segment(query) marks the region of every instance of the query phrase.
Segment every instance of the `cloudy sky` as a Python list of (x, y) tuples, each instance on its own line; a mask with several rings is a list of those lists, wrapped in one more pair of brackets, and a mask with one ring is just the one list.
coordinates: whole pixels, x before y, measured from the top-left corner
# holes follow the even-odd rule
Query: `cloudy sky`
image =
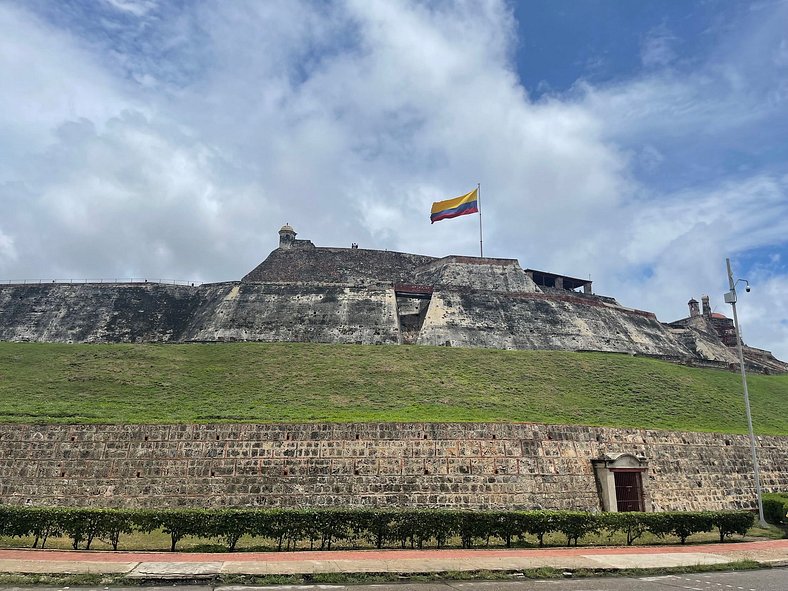
[(686, 316), (688, 299), (710, 293), (715, 310), (730, 314), (721, 297), (726, 288), (725, 257), (754, 289), (739, 301), (745, 340), (788, 358), (788, 4), (785, 0), (726, 1), (496, 0), (179, 1), (175, 0), (0, 0), (0, 280), (137, 277), (214, 281), (238, 279), (276, 247), (278, 227), (287, 222), (318, 245), (391, 249), (435, 255), (478, 253), (478, 220), (474, 215), (429, 225), (430, 202), (457, 196), (481, 183), (486, 255), (518, 258), (523, 266), (593, 279), (596, 292), (614, 296), (624, 305), (655, 311), (663, 322)]

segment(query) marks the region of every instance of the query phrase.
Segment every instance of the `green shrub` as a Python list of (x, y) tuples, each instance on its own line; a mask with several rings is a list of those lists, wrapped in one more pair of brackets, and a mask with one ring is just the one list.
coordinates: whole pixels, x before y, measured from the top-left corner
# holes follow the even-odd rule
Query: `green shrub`
[(763, 498), (763, 504), (764, 518), (769, 523), (780, 525), (786, 521), (786, 512), (788, 508), (780, 499), (771, 499)]
[(50, 536), (58, 536), (62, 533), (60, 529), (61, 524), (60, 513), (64, 510), (56, 507), (46, 507), (24, 506), (13, 509), (12, 521), (9, 525), (9, 531), (8, 535), (21, 537), (26, 536), (34, 536), (33, 548), (39, 547), (44, 548), (47, 540)]
[(544, 536), (548, 533), (558, 530), (558, 522), (561, 512), (557, 511), (541, 510), (522, 512), (523, 527), (525, 532), (536, 536), (540, 547), (544, 547)]
[(619, 531), (626, 535), (627, 546), (632, 545), (634, 541), (642, 536), (645, 532), (649, 531), (650, 521), (648, 516), (657, 515), (652, 513), (632, 512), (620, 512), (616, 513), (605, 513), (600, 516), (602, 527), (612, 533)]
[(571, 546), (573, 541), (576, 547), (579, 538), (585, 535), (598, 532), (600, 528), (601, 521), (597, 514), (585, 512), (568, 512), (561, 512), (557, 515), (555, 524), (556, 530), (564, 534), (567, 540), (567, 546)]
[(124, 509), (101, 509), (98, 526), (97, 537), (101, 540), (111, 545), (113, 550), (117, 551), (121, 534), (129, 534), (135, 531), (134, 522), (134, 517), (135, 511)]
[[(484, 512), (464, 511), (459, 514), (457, 524), (463, 548), (472, 548), (475, 539), (482, 539), (488, 545), (491, 537), (497, 535), (498, 527), (501, 514), (493, 512)], [(448, 515), (443, 519), (449, 519)]]
[(788, 517), (785, 516), (788, 512), (788, 493), (767, 493), (762, 496), (763, 504), (764, 517), (767, 522), (777, 525), (788, 523)]
[(673, 535), (679, 538), (681, 544), (685, 544), (688, 537), (693, 534), (703, 532), (711, 531), (714, 526), (710, 512), (666, 512), (662, 513), (653, 513), (649, 527), (649, 531), (660, 537), (667, 535)]
[(250, 512), (250, 522), (248, 525), (248, 533), (254, 537), (270, 538), (276, 542), (277, 550), (281, 551), (286, 542), (288, 549), (292, 539), (289, 537), (292, 532), (291, 522), (289, 518), (290, 512), (279, 510), (255, 510)]
[(56, 517), (58, 529), (72, 540), (72, 548), (75, 550), (79, 549), (80, 543), (85, 542), (85, 549), (89, 549), (93, 540), (99, 532), (99, 525), (101, 518), (101, 510), (90, 508), (66, 508), (57, 510)]
[(392, 541), (399, 541), (402, 548), (409, 544), (411, 548), (422, 548), (425, 543), (432, 539), (436, 539), (436, 544), (440, 547), (444, 546), (450, 537), (459, 533), (462, 511), (434, 510), (399, 510), (394, 513), (392, 521)]
[[(753, 522), (753, 513), (744, 511), (638, 513), (593, 513), (569, 511), (382, 510), (376, 509), (188, 509), (142, 510), (42, 507), (0, 505), (0, 534), (8, 536), (34, 536), (33, 547), (44, 547), (49, 536), (64, 534), (70, 538), (75, 550), (83, 544), (87, 550), (96, 538), (104, 540), (117, 550), (120, 536), (125, 533), (161, 530), (170, 535), (172, 552), (185, 536), (218, 538), (232, 552), (243, 535), (273, 539), (279, 550), (297, 548), (299, 544), (309, 541), (309, 547), (330, 550), (337, 541), (350, 541), (353, 545), (366, 538), (379, 549), (396, 542), (402, 547), (421, 547), (432, 539), (441, 548), (454, 536), (459, 536), (463, 547), (470, 548), (481, 541), (489, 545), (491, 538), (500, 538), (509, 548), (513, 538), (534, 535), (542, 547), (547, 533), (563, 533), (568, 545), (577, 545), (580, 537), (603, 530), (624, 532), (629, 546), (647, 530), (658, 536), (676, 535), (683, 545), (690, 535), (718, 528), (721, 540), (735, 533), (744, 535)], [(774, 512), (782, 512), (785, 507), (776, 500), (768, 499), (780, 508)]]
[(216, 537), (224, 543), (229, 552), (233, 552), (239, 539), (244, 535), (250, 532), (252, 521), (251, 516), (252, 512), (248, 510), (236, 509), (224, 509), (208, 512), (205, 516), (206, 522), (204, 532), (208, 534), (206, 537)]
[(186, 536), (210, 536), (211, 532), (210, 526), (209, 512), (201, 509), (168, 509), (170, 510), (147, 511), (141, 514), (140, 523), (144, 524), (144, 531), (152, 531), (159, 528), (171, 536), (171, 546), (170, 551), (175, 552), (177, 542)]
[(351, 525), (354, 511), (343, 509), (331, 509), (327, 510), (306, 511), (307, 523), (306, 530), (310, 540), (310, 547), (313, 547), (315, 541), (320, 539), (320, 550), (331, 550), (332, 543), (337, 540), (347, 540), (353, 535)]
[(494, 516), (493, 535), (503, 540), (507, 548), (511, 547), (511, 542), (514, 537), (523, 538), (527, 532), (525, 513), (518, 511), (513, 512), (499, 511)]
[(717, 528), (719, 532), (720, 542), (724, 542), (725, 538), (733, 534), (745, 535), (752, 526), (754, 522), (754, 515), (752, 512), (740, 511), (719, 511), (710, 513), (713, 526)]
[(354, 521), (354, 530), (359, 537), (364, 534), (367, 541), (379, 549), (383, 548), (386, 541), (391, 541), (392, 537), (391, 532), (396, 513), (390, 510), (380, 509), (368, 509), (359, 511)]

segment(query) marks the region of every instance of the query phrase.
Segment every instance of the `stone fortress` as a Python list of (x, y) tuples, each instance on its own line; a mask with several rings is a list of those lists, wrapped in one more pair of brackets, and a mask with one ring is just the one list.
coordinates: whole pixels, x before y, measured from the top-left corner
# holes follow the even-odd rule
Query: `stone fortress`
[[(323, 424), (120, 425), (0, 425), (0, 502), (23, 504), (174, 507), (183, 506), (387, 506), (530, 509), (551, 508), (598, 510), (676, 510), (754, 508), (755, 498), (748, 437), (739, 435), (520, 423), (502, 424), (401, 423)], [(279, 247), (240, 281), (193, 286), (150, 283), (12, 284), (0, 285), (0, 340), (51, 342), (189, 342), (276, 341), (605, 351), (654, 356), (684, 363), (726, 368), (737, 363), (731, 320), (712, 312), (708, 297), (689, 301), (690, 316), (666, 325), (652, 313), (625, 307), (612, 298), (594, 294), (591, 281), (520, 267), (518, 260), (451, 256), (441, 258), (358, 248), (322, 248), (298, 238), (287, 224), (279, 231)], [(788, 490), (788, 436), (758, 437), (762, 482), (766, 491)], [(746, 347), (749, 368), (767, 372), (787, 371), (788, 366), (765, 351)]]
[[(295, 230), (287, 224), (279, 230), (279, 247), (240, 281), (206, 284), (198, 286), (149, 283), (9, 284), (0, 286), (0, 340), (56, 342), (201, 342), (234, 341), (350, 343), (361, 344), (408, 344), (482, 348), (606, 351), (655, 356), (690, 364), (730, 366), (738, 361), (728, 319), (712, 312), (706, 296), (701, 314), (694, 299), (690, 301), (691, 317), (669, 324), (661, 323), (653, 313), (625, 307), (612, 298), (594, 294), (591, 281), (522, 267), (516, 259), (447, 256), (440, 258), (397, 252), (351, 248), (316, 247), (311, 241), (298, 239)], [(788, 365), (776, 360), (768, 351), (746, 347), (746, 359), (752, 370), (788, 372)]]

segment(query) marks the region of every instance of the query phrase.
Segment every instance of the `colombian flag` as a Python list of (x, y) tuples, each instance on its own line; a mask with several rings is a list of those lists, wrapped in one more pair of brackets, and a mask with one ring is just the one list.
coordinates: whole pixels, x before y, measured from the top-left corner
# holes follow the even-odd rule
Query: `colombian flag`
[(430, 218), (432, 223), (442, 220), (478, 212), (478, 187), (468, 193), (455, 198), (433, 203)]

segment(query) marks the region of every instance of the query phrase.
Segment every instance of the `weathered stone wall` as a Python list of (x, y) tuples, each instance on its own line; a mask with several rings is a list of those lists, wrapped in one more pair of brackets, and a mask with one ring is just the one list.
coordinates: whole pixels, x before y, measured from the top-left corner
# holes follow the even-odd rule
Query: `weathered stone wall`
[[(628, 310), (602, 298), (574, 293), (535, 293), (516, 261), (486, 259), (468, 266), (449, 257), (431, 265), (435, 280), (446, 282), (434, 290), (430, 303), (419, 303), (419, 317), (405, 325), (398, 316), (410, 314), (406, 300), (401, 298), (399, 311), (394, 287), (374, 283), (366, 285), (308, 282), (230, 282), (189, 286), (154, 284), (49, 284), (0, 286), (0, 340), (54, 342), (170, 342), (215, 341), (312, 342), (356, 344), (387, 344), (408, 343), (508, 349), (597, 350), (663, 356), (675, 360), (714, 360), (732, 364), (736, 358), (711, 334), (693, 332), (690, 339), (682, 329), (672, 329), (657, 321), (652, 314)], [(502, 291), (456, 287), (478, 275)]]
[[(49, 284), (0, 286), (0, 340), (55, 342), (169, 342), (216, 341), (311, 342), (355, 344), (414, 344), (510, 349), (597, 350), (660, 356), (686, 362), (710, 359), (727, 365), (737, 360), (714, 333), (665, 326), (651, 313), (623, 308), (610, 298), (555, 289), (543, 294), (514, 259), (445, 258), (439, 260), (402, 253), (353, 249), (317, 249), (298, 251), (278, 249), (252, 273), (256, 280), (188, 286), (156, 284)], [(432, 296), (428, 304), (419, 304), (418, 316), (413, 316), (404, 298), (397, 304), (396, 281), (430, 286)], [(277, 277), (324, 277), (327, 281), (272, 280)], [(775, 361), (761, 366), (777, 371), (788, 365)]]
[(204, 303), (201, 291), (197, 287), (147, 283), (127, 284), (108, 284), (88, 283), (72, 284), (0, 285), (0, 341), (84, 342), (164, 342), (180, 340), (185, 327), (196, 312)]
[(687, 349), (653, 314), (630, 310), (602, 302), (594, 298), (568, 292), (564, 295), (533, 293), (499, 293), (477, 290), (435, 289), (418, 341), (419, 344), (442, 345), (448, 343), (452, 346), (521, 349), (587, 350), (626, 352), (644, 354), (694, 357), (695, 353)]
[(205, 303), (197, 312), (180, 337), (185, 341), (252, 341), (275, 342), (310, 342), (360, 344), (397, 344), (399, 339), (399, 324), (395, 294), (392, 288), (357, 288), (333, 284), (257, 283), (232, 283), (201, 287)]
[(228, 282), (202, 285), (198, 287), (157, 284), (73, 284), (10, 285), (0, 286), (0, 341), (81, 342), (174, 342), (207, 341), (319, 342), (331, 343), (396, 344), (399, 339), (399, 325), (393, 288), (361, 288), (330, 284), (264, 284)]
[[(606, 453), (640, 453), (648, 457), (647, 492), (654, 510), (752, 508), (754, 496), (748, 440), (746, 436), (528, 424), (410, 424), (202, 425), (114, 426), (100, 425), (0, 426), (0, 502), (68, 505), (173, 507), (180, 506), (385, 506), (496, 508), (569, 508), (597, 510), (600, 506), (590, 460)], [(788, 437), (759, 437), (763, 484), (766, 490), (788, 490)]]
[(416, 279), (418, 283), (439, 286), (450, 286), (498, 292), (514, 292), (519, 293), (540, 291), (533, 281), (521, 268), (518, 261), (514, 259), (501, 259), (449, 256), (437, 260), (420, 268), (417, 272)]
[(416, 269), (421, 266), (435, 260), (434, 257), (389, 251), (362, 249), (334, 248), (321, 248), (311, 249), (275, 249), (262, 263), (243, 278), (243, 282), (309, 282), (340, 283), (348, 285), (360, 285), (372, 283), (413, 283)]
[[(286, 225), (282, 245), (240, 281), (191, 286), (153, 284), (74, 284), (0, 285), (0, 341), (95, 342), (281, 341), (368, 344), (416, 344), (509, 349), (593, 350), (652, 355), (688, 363), (711, 361), (725, 365), (736, 363), (737, 357), (712, 328), (696, 326), (696, 318), (666, 326), (651, 313), (621, 307), (613, 298), (536, 285), (515, 259), (450, 256), (440, 258), (406, 253), (364, 249), (314, 247), (310, 241), (290, 240), (296, 233)], [(788, 371), (788, 365), (763, 352), (747, 348), (745, 352), (750, 368), (760, 371)], [(420, 297), (432, 294), (429, 304), (419, 303), (417, 312), (407, 298), (415, 290)]]

